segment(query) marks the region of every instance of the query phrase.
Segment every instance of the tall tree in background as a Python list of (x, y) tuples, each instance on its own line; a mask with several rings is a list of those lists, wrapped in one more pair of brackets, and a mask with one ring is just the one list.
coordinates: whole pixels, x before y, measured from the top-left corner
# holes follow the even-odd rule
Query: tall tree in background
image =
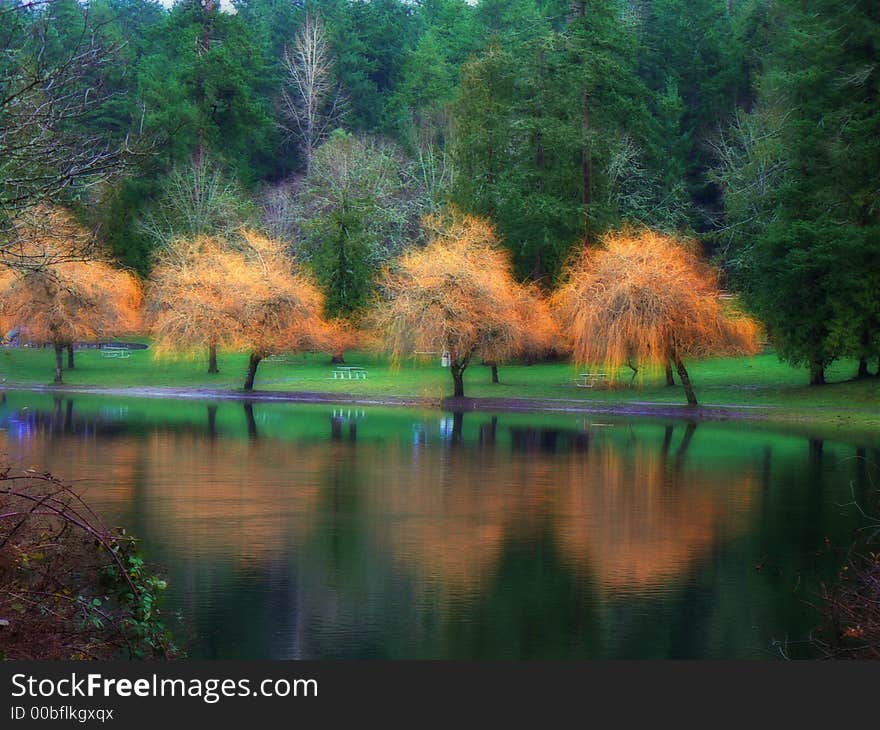
[(148, 217), (156, 199), (162, 195), (166, 177), (174, 170), (206, 159), (232, 174), (245, 189), (268, 177), (284, 174), (290, 167), (286, 155), (277, 154), (281, 135), (272, 111), (278, 92), (278, 76), (263, 42), (242, 16), (222, 11), (217, 1), (209, 4), (185, 0), (167, 10), (147, 0), (105, 0), (119, 6), (114, 24), (131, 58), (127, 68), (127, 109), (134, 125), (157, 144), (153, 154), (140, 160), (119, 183), (101, 189), (91, 216), (114, 251), (126, 263), (147, 276), (156, 242), (138, 223)]
[(327, 315), (350, 317), (363, 308), (373, 290), (375, 277), (381, 266), (418, 238), (420, 218), (429, 211), (430, 202), (412, 164), (396, 145), (382, 140), (337, 130), (316, 152), (311, 169), (295, 191), (279, 191), (270, 198), (274, 212), (280, 212), (279, 198), (291, 197), (290, 204), (285, 206), (287, 221), (272, 217), (277, 232), (290, 231), (291, 243), (300, 261), (308, 263), (324, 290)]
[(746, 303), (764, 320), (781, 357), (793, 364), (809, 365), (811, 384), (824, 384), (826, 367), (836, 358), (848, 356), (860, 359), (859, 374), (866, 374), (868, 359), (880, 354), (878, 327), (880, 260), (876, 253), (880, 215), (880, 67), (877, 56), (880, 23), (875, 2), (857, 1), (844, 5), (824, 0), (818, 3), (784, 0), (777, 4), (775, 39), (760, 76), (759, 91), (753, 111), (742, 114), (719, 146), (721, 163), (716, 174), (725, 192), (727, 255), (734, 285), (743, 292)]
[(348, 0), (321, 0), (320, 11), (325, 22), (331, 46), (335, 52), (335, 65), (337, 77), (349, 100), (347, 123), (354, 130), (377, 133), (384, 131), (388, 119), (387, 103), (400, 81), (400, 71), (404, 60), (416, 37), (418, 4), (396, 0), (372, 0), (368, 2), (352, 2)]
[(151, 52), (139, 64), (138, 89), (144, 112), (144, 127), (163, 138), (166, 169), (204, 153), (220, 160), (233, 170), (238, 178), (246, 183), (259, 179), (276, 168), (277, 126), (273, 118), (271, 100), (273, 75), (268, 71), (253, 32), (237, 15), (221, 12), (218, 2), (185, 0), (176, 4), (151, 33)]
[(344, 99), (335, 77), (334, 62), (322, 19), (317, 15), (307, 14), (292, 44), (284, 48), (282, 64), (285, 76), (284, 89), (281, 96), (282, 110), (286, 131), (296, 138), (303, 159), (304, 171), (308, 174), (315, 151), (325, 137), (340, 121), (343, 113)]
[(661, 182), (648, 168), (652, 160), (647, 156), (653, 125), (645, 100), (646, 90), (636, 74), (634, 34), (618, 2), (577, 3), (569, 22), (542, 35), (509, 42), (509, 48), (494, 41), (481, 56), (465, 64), (454, 115), (456, 176), (451, 196), (463, 209), (495, 220), (500, 235), (512, 252), (519, 276), (551, 282), (559, 270), (571, 245), (586, 235), (594, 235), (623, 220), (640, 220), (651, 223), (665, 205)]
[(707, 173), (713, 163), (709, 141), (717, 135), (719, 128), (726, 126), (739, 105), (745, 103), (743, 56), (747, 51), (738, 22), (741, 12), (733, 10), (728, 0), (652, 0), (643, 4), (639, 28), (639, 73), (650, 90), (652, 112), (663, 128), (663, 134), (656, 138), (657, 157), (670, 184), (683, 183), (691, 203), (689, 223), (698, 230), (705, 231), (715, 226), (719, 206), (719, 191)]

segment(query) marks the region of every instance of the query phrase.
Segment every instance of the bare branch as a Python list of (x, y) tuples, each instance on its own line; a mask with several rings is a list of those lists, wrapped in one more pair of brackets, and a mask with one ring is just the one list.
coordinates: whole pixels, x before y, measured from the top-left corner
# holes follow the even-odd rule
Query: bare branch
[(309, 171), (313, 155), (320, 142), (338, 125), (344, 115), (346, 100), (334, 78), (334, 65), (323, 23), (319, 16), (307, 15), (292, 45), (284, 47), (282, 62), (285, 75), (285, 87), (280, 99), (281, 111), (285, 121), (283, 128), (297, 140), (305, 162), (305, 172)]

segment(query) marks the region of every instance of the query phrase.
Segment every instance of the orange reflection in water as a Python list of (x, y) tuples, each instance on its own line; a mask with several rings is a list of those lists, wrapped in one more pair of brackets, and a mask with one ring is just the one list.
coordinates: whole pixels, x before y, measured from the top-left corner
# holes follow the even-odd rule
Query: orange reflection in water
[[(375, 551), (374, 560), (391, 560), (417, 579), (420, 587), (435, 586), (453, 593), (477, 593), (487, 588), (509, 542), (524, 541), (549, 528), (565, 561), (606, 591), (643, 590), (683, 578), (719, 543), (743, 529), (755, 498), (756, 482), (749, 470), (721, 474), (705, 463), (689, 463), (687, 449), (693, 429), (670, 454), (669, 443), (643, 437), (618, 441), (595, 434), (581, 446), (556, 453), (518, 450), (506, 442), (484, 448), (439, 444), (417, 447), (399, 441), (360, 443), (353, 441), (286, 442), (269, 439), (211, 438), (200, 432), (162, 430), (102, 437), (59, 434), (37, 429), (25, 447), (0, 433), (0, 449), (10, 454), (27, 452), (26, 464), (49, 468), (86, 486), (91, 503), (120, 524), (133, 525), (163, 539), (165, 549), (180, 554), (221, 556), (236, 562), (266, 562), (290, 546), (300, 546), (338, 519), (363, 533)], [(341, 489), (357, 496), (353, 503), (337, 507), (328, 494)]]
[(695, 562), (709, 554), (718, 540), (727, 539), (745, 527), (756, 493), (756, 482), (751, 472), (723, 474), (668, 458), (655, 444), (640, 442), (623, 452), (608, 444), (596, 444), (588, 455), (575, 455), (569, 468), (560, 470), (560, 483), (554, 514), (557, 539), (564, 554), (577, 569), (595, 575), (600, 586), (609, 591), (648, 589), (687, 576)]
[(592, 575), (604, 591), (646, 589), (687, 576), (695, 562), (709, 554), (716, 543), (743, 529), (755, 495), (755, 481), (749, 471), (734, 476), (688, 465), (686, 450), (671, 457), (659, 442), (641, 441), (626, 446), (598, 438), (585, 449), (562, 454), (505, 452), (504, 448), (477, 453), (435, 450), (409, 456), (398, 451), (381, 457), (390, 460), (369, 492), (376, 518), (373, 523), (385, 549), (422, 578), (456, 591), (475, 592), (486, 586), (508, 541), (524, 541), (550, 525), (563, 557), (580, 572)]

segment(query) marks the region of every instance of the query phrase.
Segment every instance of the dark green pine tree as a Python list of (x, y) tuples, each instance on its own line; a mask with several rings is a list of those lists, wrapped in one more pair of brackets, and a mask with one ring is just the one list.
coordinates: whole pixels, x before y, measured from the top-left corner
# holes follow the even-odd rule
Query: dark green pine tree
[(698, 230), (707, 231), (713, 224), (719, 204), (719, 191), (707, 174), (713, 163), (710, 141), (716, 136), (720, 126), (727, 123), (739, 104), (744, 68), (740, 51), (742, 47), (734, 32), (734, 17), (729, 0), (647, 0), (641, 4), (639, 62), (639, 73), (650, 90), (652, 112), (664, 128), (656, 149), (656, 158), (669, 184), (682, 181), (692, 202), (691, 224)]
[[(760, 78), (756, 110), (739, 120), (742, 133), (719, 176), (726, 188), (730, 228), (743, 232), (730, 243), (734, 280), (754, 310), (766, 323), (782, 357), (794, 364), (808, 364), (813, 384), (825, 383), (825, 367), (837, 357), (854, 357), (860, 361), (859, 374), (867, 375), (869, 359), (880, 354), (880, 260), (877, 250), (880, 227), (880, 15), (876, 3), (858, 0), (844, 5), (829, 1), (783, 0), (775, 43)], [(749, 223), (752, 218), (769, 223), (757, 228)]]
[(163, 179), (172, 169), (203, 157), (226, 166), (245, 186), (284, 174), (283, 160), (277, 153), (281, 138), (272, 112), (277, 76), (267, 65), (264, 43), (241, 15), (220, 12), (218, 3), (180, 2), (169, 11), (158, 10), (146, 0), (112, 0), (126, 46), (135, 55), (128, 76), (133, 86), (128, 93), (129, 115), (144, 139), (153, 142), (153, 154), (139, 159), (131, 174), (108, 191), (95, 214), (102, 222), (103, 233), (121, 260), (146, 274), (153, 242), (139, 232), (136, 223), (163, 188)]
[(464, 210), (491, 218), (513, 254), (519, 276), (552, 283), (571, 246), (586, 236), (591, 238), (626, 219), (647, 222), (663, 208), (661, 182), (650, 156), (657, 129), (646, 104), (646, 89), (636, 73), (635, 34), (617, 1), (577, 3), (563, 28), (507, 47), (494, 41), (481, 56), (465, 63), (454, 113), (456, 176), (452, 199)]

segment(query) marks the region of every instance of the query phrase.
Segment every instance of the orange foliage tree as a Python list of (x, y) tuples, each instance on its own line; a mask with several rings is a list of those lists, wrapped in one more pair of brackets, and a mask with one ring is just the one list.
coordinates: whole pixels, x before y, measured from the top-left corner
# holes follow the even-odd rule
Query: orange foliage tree
[(574, 357), (578, 363), (603, 364), (613, 379), (623, 365), (635, 363), (660, 368), (672, 361), (678, 373), (690, 405), (698, 404), (683, 358), (697, 358), (717, 354), (755, 353), (757, 346), (757, 325), (749, 317), (725, 309), (721, 302), (717, 271), (703, 262), (691, 247), (671, 236), (648, 230), (624, 230), (607, 235), (598, 247), (582, 247), (570, 260), (563, 274), (562, 283), (555, 296), (555, 304), (563, 326), (570, 339)]
[(383, 272), (380, 282), (381, 296), (372, 314), (372, 324), (385, 346), (394, 358), (421, 353), (449, 352), (455, 397), (464, 397), (463, 373), (475, 356), (491, 364), (536, 347), (551, 339), (541, 328), (553, 329), (552, 318), (540, 315), (547, 307), (533, 289), (518, 284), (513, 277), (509, 254), (499, 246), (492, 226), (483, 220), (453, 212), (445, 216), (429, 216), (425, 221), (430, 243), (424, 248), (410, 251)]
[(334, 332), (322, 318), (323, 298), (313, 280), (294, 266), (282, 242), (243, 229), (235, 241), (210, 236), (175, 241), (162, 252), (153, 276), (148, 296), (148, 310), (151, 329), (157, 341), (157, 351), (184, 351), (208, 347), (215, 371), (217, 346), (248, 351), (250, 355), (244, 390), (252, 390), (258, 366), (266, 356), (281, 352), (309, 349), (333, 349), (336, 345)]
[(39, 207), (29, 212), (28, 217), (16, 220), (16, 245), (21, 251), (21, 260), (31, 262), (28, 266), (4, 271), (0, 279), (0, 316), (4, 330), (20, 326), (32, 340), (53, 345), (56, 353), (55, 383), (62, 383), (64, 347), (69, 349), (68, 367), (73, 367), (73, 344), (78, 341), (128, 334), (138, 330), (143, 293), (136, 277), (97, 259), (78, 259), (82, 252), (90, 249), (87, 232), (78, 226), (70, 214), (59, 208)]
[(148, 288), (146, 309), (150, 328), (155, 340), (158, 353), (192, 351), (207, 347), (209, 360), (208, 373), (218, 373), (217, 356), (218, 347), (231, 348), (238, 346), (240, 341), (236, 315), (242, 264), (241, 258), (224, 239), (205, 236), (198, 236), (193, 238), (178, 238), (159, 249)]
[(244, 235), (246, 245), (244, 256), (248, 266), (250, 286), (244, 290), (239, 315), (243, 344), (250, 353), (248, 372), (244, 387), (246, 391), (252, 389), (258, 365), (264, 357), (281, 352), (315, 349), (334, 350), (338, 347), (322, 315), (324, 304), (323, 296), (311, 275), (294, 267), (282, 242), (245, 230)]

